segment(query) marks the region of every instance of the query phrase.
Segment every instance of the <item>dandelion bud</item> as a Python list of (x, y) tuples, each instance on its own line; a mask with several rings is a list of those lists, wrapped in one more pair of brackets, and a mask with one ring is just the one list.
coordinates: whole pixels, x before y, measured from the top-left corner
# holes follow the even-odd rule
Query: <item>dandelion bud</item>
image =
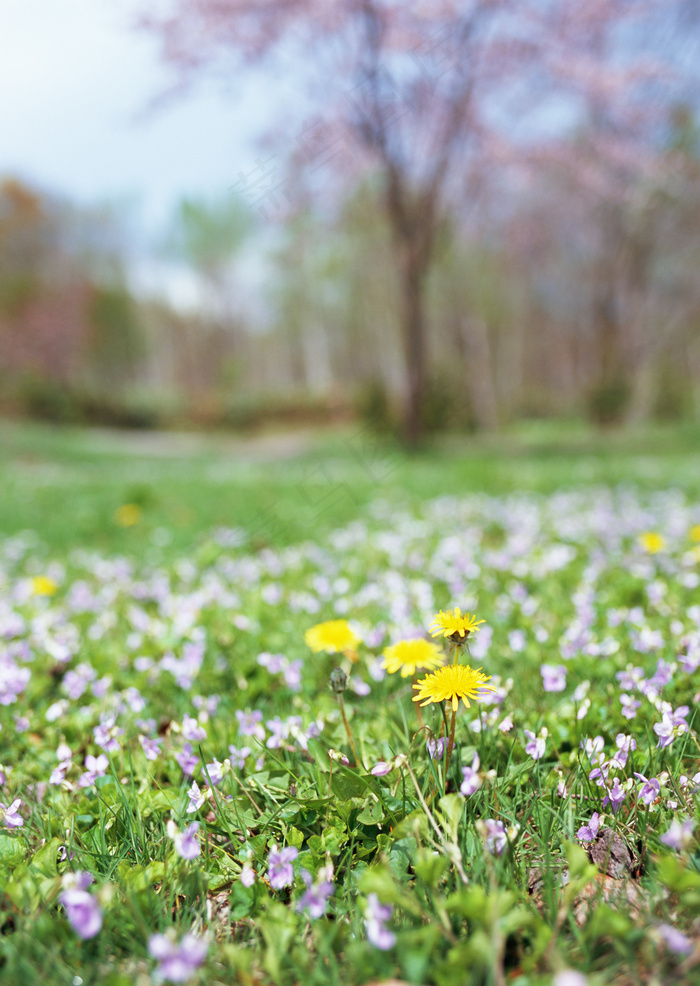
[(338, 694), (344, 692), (347, 688), (347, 676), (341, 668), (335, 667), (331, 673), (329, 679), (329, 683), (332, 691)]

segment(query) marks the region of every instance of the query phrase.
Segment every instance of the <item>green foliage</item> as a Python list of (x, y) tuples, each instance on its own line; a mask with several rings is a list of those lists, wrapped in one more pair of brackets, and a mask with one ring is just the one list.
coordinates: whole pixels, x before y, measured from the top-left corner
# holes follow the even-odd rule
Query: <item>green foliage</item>
[[(676, 708), (695, 694), (690, 676), (678, 670), (677, 636), (685, 631), (693, 588), (679, 577), (696, 571), (688, 534), (678, 525), (694, 507), (679, 494), (643, 498), (644, 510), (674, 510), (673, 543), (663, 555), (643, 555), (632, 528), (620, 534), (613, 553), (586, 511), (598, 502), (586, 491), (562, 528), (557, 514), (571, 493), (546, 501), (535, 493), (570, 476), (579, 461), (541, 433), (530, 456), (523, 435), (519, 455), (472, 445), (464, 458), (435, 451), (412, 460), (384, 442), (364, 447), (365, 459), (341, 440), (277, 467), (236, 460), (226, 473), (216, 444), (169, 464), (101, 443), (91, 447), (86, 434), (28, 431), (6, 432), (4, 525), (15, 535), (0, 559), (10, 598), (31, 630), (32, 678), (15, 708), (1, 705), (5, 805), (20, 796), (25, 825), (0, 832), (0, 982), (125, 983), (153, 974), (147, 941), (156, 932), (208, 934), (210, 954), (191, 982), (241, 982), (250, 986), (357, 986), (394, 977), (431, 986), (517, 982), (545, 985), (559, 969), (576, 968), (602, 986), (626, 976), (672, 981), (682, 960), (663, 945), (658, 928), (667, 923), (692, 938), (700, 907), (697, 841), (676, 852), (658, 841), (675, 812), (666, 802), (682, 797), (689, 817), (698, 801), (676, 789), (695, 761), (692, 733), (659, 750), (649, 715), (630, 723), (621, 717), (617, 674), (628, 662), (636, 625), (626, 618), (640, 608), (663, 639), (658, 652), (633, 652), (649, 676), (660, 658), (677, 666), (662, 695)], [(381, 626), (400, 577), (410, 611), (406, 623), (425, 624), (427, 585), (438, 608), (452, 602), (457, 531), (467, 531), (480, 609), (494, 634), (484, 666), (503, 690), (502, 705), (460, 710), (449, 777), (425, 752), (426, 726), (437, 737), (444, 723), (438, 706), (427, 707), (419, 730), (409, 681), (395, 674), (377, 682), (368, 674), (384, 644), (362, 643), (357, 658), (309, 653), (303, 631), (346, 598), (365, 632)], [(621, 777), (669, 775), (659, 804), (644, 806), (630, 794), (617, 816), (604, 806), (580, 743), (600, 733), (608, 751), (623, 730), (638, 742)], [(118, 740), (105, 775), (84, 789), (77, 783), (104, 709), (90, 685), (53, 720), (45, 712), (68, 695), (68, 672), (86, 663), (120, 706)], [(623, 641), (604, 655), (582, 652), (566, 661), (570, 682), (564, 694), (542, 692), (541, 663), (555, 664), (594, 558), (605, 559), (590, 623), (595, 640)], [(577, 833), (595, 810), (643, 857), (643, 873), (632, 878), (634, 908), (612, 892)], [(205, 764), (250, 746), (199, 810), (187, 812), (189, 779), (178, 764), (185, 715), (200, 715), (207, 736), (192, 745)], [(58, 898), (78, 870), (89, 870), (104, 919), (99, 935), (79, 941)], [(278, 747), (238, 733), (237, 711), (256, 708), (266, 722), (294, 715), (323, 727), (300, 745), (291, 733)], [(330, 757), (329, 750), (352, 753), (328, 675), (341, 662), (352, 679), (368, 682), (368, 695), (345, 692), (347, 715), (364, 768)], [(694, 457), (661, 435), (654, 461), (698, 496)], [(326, 518), (308, 508), (309, 480), (323, 465), (326, 496), (336, 475), (359, 496), (334, 502)], [(600, 444), (593, 477), (635, 477), (636, 452)], [(191, 685), (159, 667), (195, 642), (202, 629), (203, 661)], [(270, 887), (268, 854), (275, 846), (297, 849), (290, 886)], [(370, 941), (372, 897), (394, 910), (386, 923), (396, 942), (382, 951)], [(498, 560), (528, 519), (531, 543), (518, 577)], [(250, 502), (271, 504), (289, 519), (290, 531), (254, 530)], [(304, 662), (300, 691), (262, 665), (262, 653)], [(333, 878), (326, 914), (313, 918), (304, 904), (307, 883)], [(168, 823), (181, 830), (196, 819), (201, 855), (180, 859)], [(68, 784), (47, 785), (62, 740), (74, 751)], [(548, 730), (545, 756), (536, 762), (526, 753), (523, 729)], [(479, 755), (482, 786), (466, 798), (459, 790), (463, 771)], [(527, 474), (531, 495), (487, 499), (483, 487), (515, 488)], [(68, 625), (75, 627), (74, 654), (63, 664), (52, 655)], [(57, 580), (53, 596), (32, 596), (30, 580), (41, 573)], [(502, 821), (507, 839), (499, 851), (489, 846), (486, 821)], [(476, 499), (424, 501), (435, 492), (478, 491)], [(401, 753), (408, 758), (383, 777), (368, 769)], [(161, 742), (156, 760), (147, 760), (139, 738), (147, 733)], [(109, 595), (109, 606), (80, 607), (85, 590)], [(207, 714), (196, 696), (220, 695), (218, 709)], [(582, 719), (574, 692), (582, 684), (590, 705)], [(315, 592), (322, 608), (316, 616), (299, 606)], [(131, 527), (115, 520), (116, 508), (131, 505)], [(642, 510), (629, 491), (619, 494), (633, 516)], [(597, 493), (607, 510), (617, 509), (616, 493)], [(54, 517), (57, 491), (62, 493), (62, 536)], [(514, 653), (510, 634), (523, 630), (526, 646)], [(257, 874), (251, 887), (240, 880), (246, 865)], [(46, 533), (45, 541), (17, 531), (33, 527)], [(507, 713), (515, 720), (511, 731), (496, 727)], [(16, 711), (30, 718), (29, 729), (17, 728)], [(25, 473), (29, 461), (55, 471)], [(185, 509), (193, 512), (183, 531), (176, 528)], [(323, 600), (325, 571), (334, 599)], [(547, 568), (564, 547), (561, 568)]]
[(91, 359), (95, 375), (102, 386), (116, 390), (122, 390), (133, 374), (144, 351), (144, 329), (141, 316), (131, 295), (123, 284), (95, 288), (89, 314), (89, 318), (93, 332), (91, 348)]
[(14, 319), (20, 316), (26, 307), (37, 295), (40, 289), (36, 276), (33, 272), (12, 272), (0, 276), (0, 314)]
[(587, 410), (590, 420), (600, 425), (610, 425), (619, 424), (622, 420), (630, 398), (630, 389), (629, 382), (621, 377), (612, 380), (601, 382), (589, 392), (587, 399)]
[(224, 276), (225, 267), (239, 251), (255, 227), (254, 218), (248, 209), (234, 196), (227, 195), (221, 202), (210, 203), (185, 197), (180, 204), (166, 251), (185, 258), (206, 276), (216, 280)]

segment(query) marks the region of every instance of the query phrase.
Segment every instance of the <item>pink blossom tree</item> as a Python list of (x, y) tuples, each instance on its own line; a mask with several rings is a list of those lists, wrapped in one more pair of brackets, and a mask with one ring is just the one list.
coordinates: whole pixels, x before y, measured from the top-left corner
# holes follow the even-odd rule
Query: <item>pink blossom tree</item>
[[(266, 62), (271, 72), (279, 72), (280, 55), (308, 76), (324, 130), (335, 134), (333, 146), (355, 150), (330, 156), (334, 174), (343, 179), (370, 168), (380, 176), (380, 203), (392, 232), (406, 373), (404, 431), (410, 445), (420, 441), (427, 380), (429, 336), (426, 285), (440, 248), (440, 233), (445, 223), (466, 216), (478, 185), (521, 178), (536, 161), (535, 149), (568, 154), (567, 165), (587, 182), (609, 182), (627, 167), (651, 167), (649, 132), (658, 122), (663, 101), (656, 98), (665, 84), (660, 62), (638, 52), (635, 40), (640, 18), (652, 18), (660, 8), (658, 0), (548, 0), (310, 0), (164, 0), (158, 14), (147, 17), (146, 25), (161, 34), (164, 54), (186, 82), (203, 70), (227, 64), (237, 70), (251, 62)], [(596, 135), (597, 156), (570, 154), (572, 145), (559, 138), (585, 126)]]

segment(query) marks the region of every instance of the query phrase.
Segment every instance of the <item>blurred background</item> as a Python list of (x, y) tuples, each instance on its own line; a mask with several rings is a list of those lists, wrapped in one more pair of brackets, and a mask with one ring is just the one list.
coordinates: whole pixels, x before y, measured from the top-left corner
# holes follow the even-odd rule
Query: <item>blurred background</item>
[(621, 0), (476, 0), (457, 2), (170, 0), (139, 5), (132, 0), (4, 0), (0, 25), (0, 415), (62, 423), (138, 428), (231, 429), (360, 422), (415, 444), (434, 432), (494, 430), (524, 419), (574, 418), (601, 426), (700, 419), (700, 4), (696, 0), (632, 3)]

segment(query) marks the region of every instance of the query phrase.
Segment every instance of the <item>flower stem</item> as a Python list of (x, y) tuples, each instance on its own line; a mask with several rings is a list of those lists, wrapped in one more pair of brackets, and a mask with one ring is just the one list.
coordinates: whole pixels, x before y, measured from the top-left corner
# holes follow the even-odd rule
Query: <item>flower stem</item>
[(325, 827), (328, 827), (329, 817), (330, 804), (331, 790), (333, 770), (334, 765), (334, 761), (331, 757), (327, 796), (328, 798), (328, 802), (326, 812), (325, 823)]
[(341, 693), (338, 693), (338, 698), (340, 710), (351, 749), (355, 760), (355, 764), (364, 768), (364, 765), (358, 755), (351, 729), (345, 712), (343, 697)]
[(454, 741), (456, 724), (456, 711), (453, 706), (452, 711), (452, 717), (449, 737), (445, 755), (445, 790), (447, 786), (448, 773), (452, 749), (454, 745)]
[[(419, 728), (422, 728), (424, 725), (422, 710), (419, 702), (413, 703), (415, 706)], [(417, 673), (415, 670), (413, 674), (412, 681), (413, 685), (415, 685), (417, 681)]]
[(428, 819), (436, 833), (439, 841), (444, 847), (453, 863), (462, 881), (465, 885), (469, 883), (468, 879), (462, 865), (462, 857), (458, 846), (454, 844), (449, 843), (430, 810), (426, 801), (422, 794), (417, 780), (409, 762), (406, 766), (414, 786), (419, 800), (425, 812)]

